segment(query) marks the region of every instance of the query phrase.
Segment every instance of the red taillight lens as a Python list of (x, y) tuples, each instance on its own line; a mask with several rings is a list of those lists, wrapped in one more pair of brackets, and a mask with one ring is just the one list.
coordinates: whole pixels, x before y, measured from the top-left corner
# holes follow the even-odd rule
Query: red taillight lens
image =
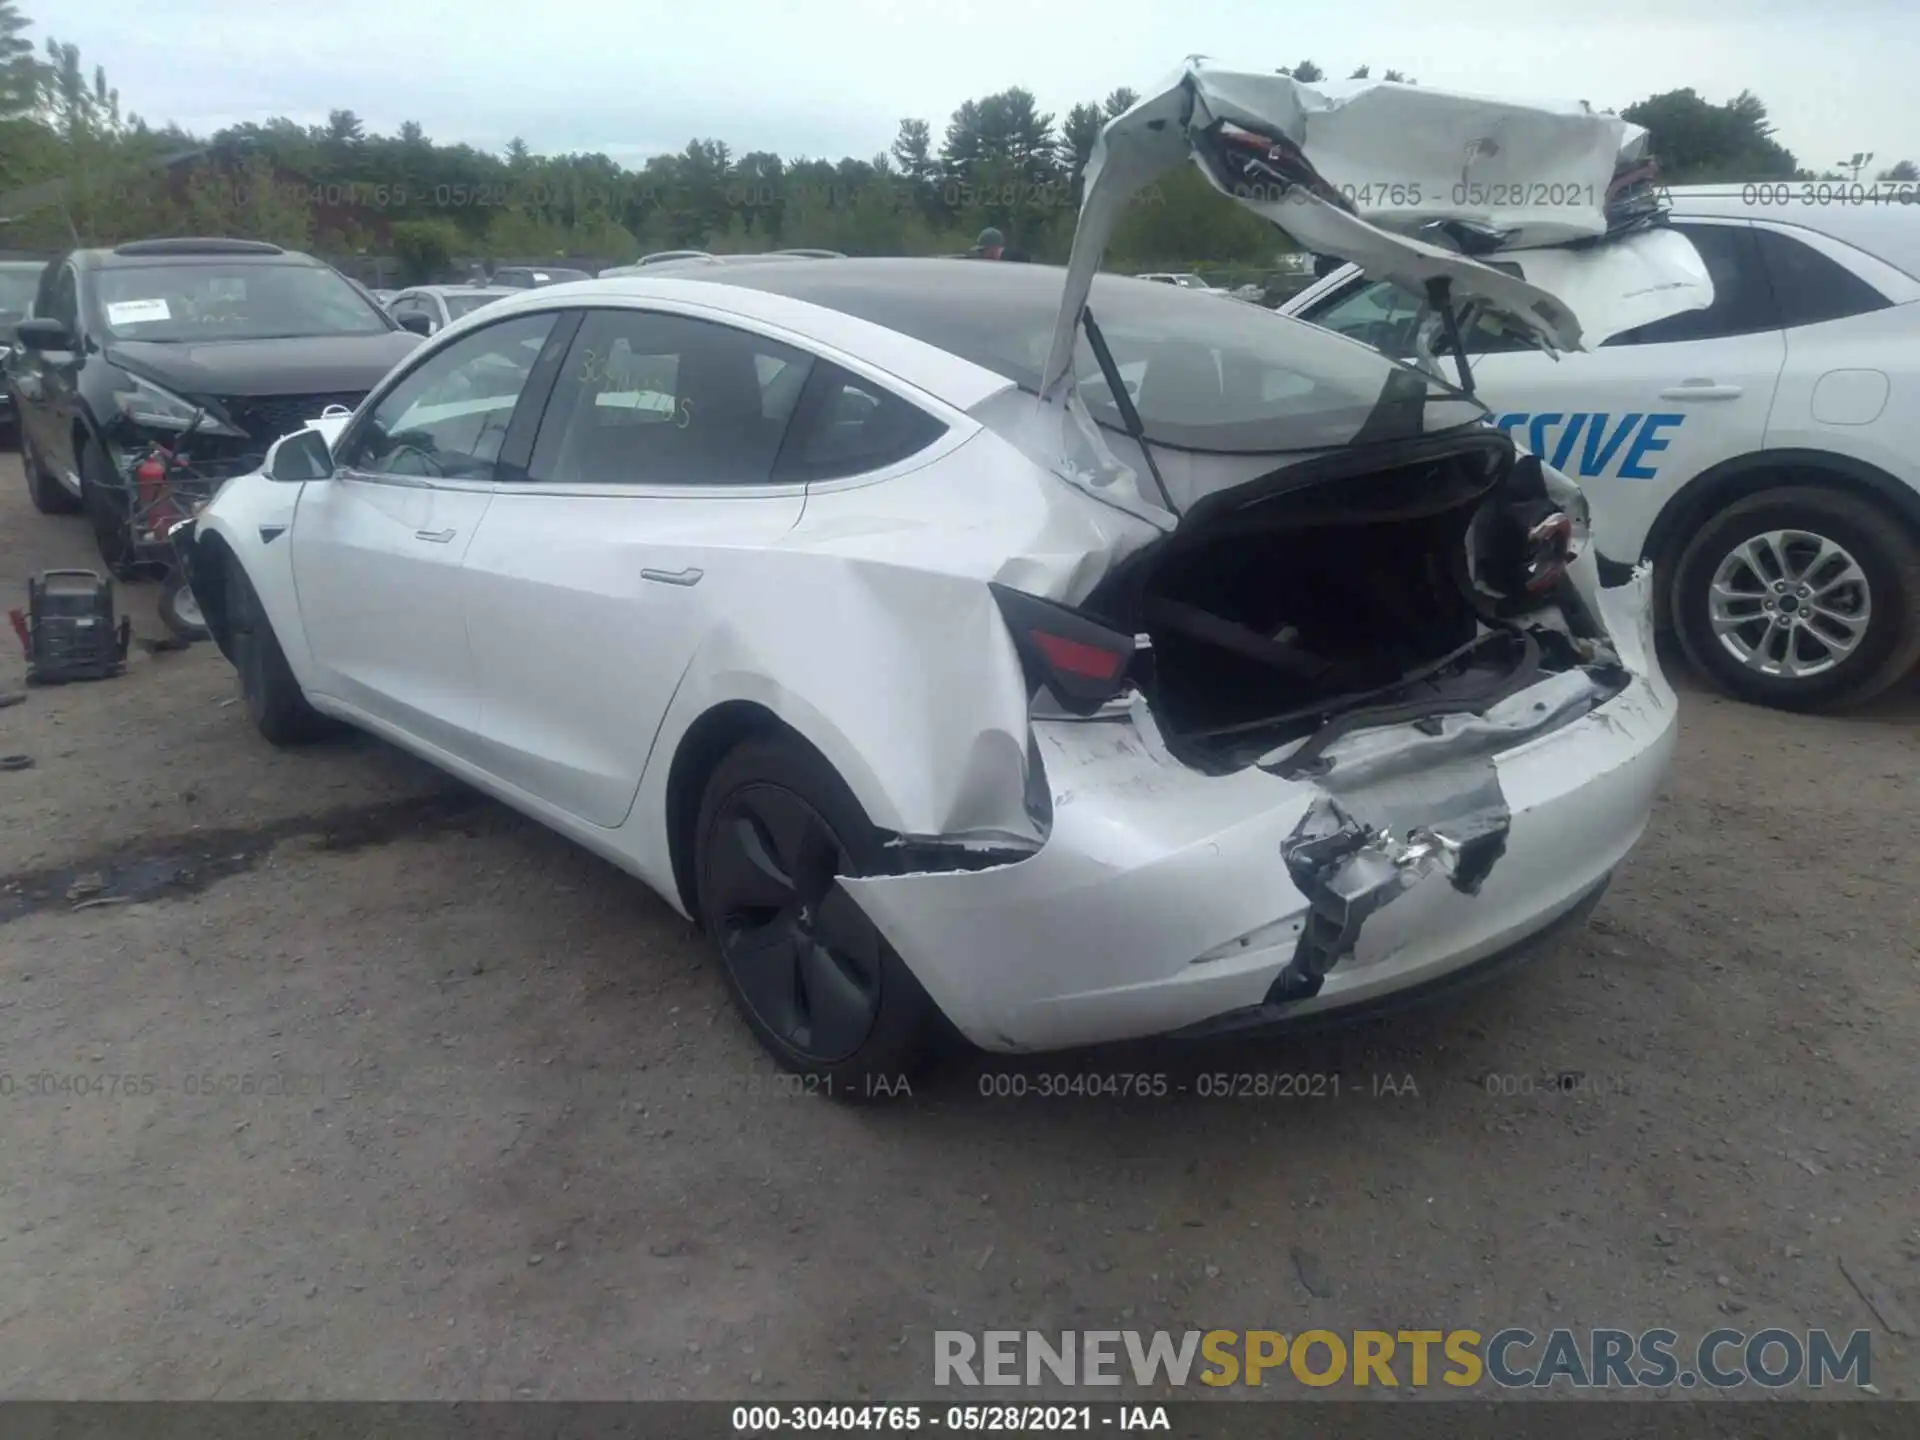
[(1126, 654), (1036, 629), (1029, 632), (1030, 639), (1054, 669), (1093, 681), (1110, 681), (1116, 678), (1127, 664), (1132, 647), (1129, 641)]
[(1073, 713), (1090, 714), (1121, 693), (1128, 682), (1134, 648), (1133, 637), (1110, 628), (1066, 606), (993, 583), (989, 586), (1006, 620), (1033, 690), (1046, 689), (1063, 708)]
[(1572, 560), (1573, 521), (1565, 513), (1556, 511), (1530, 528), (1526, 535), (1524, 588), (1527, 594), (1539, 594), (1551, 589), (1558, 582)]

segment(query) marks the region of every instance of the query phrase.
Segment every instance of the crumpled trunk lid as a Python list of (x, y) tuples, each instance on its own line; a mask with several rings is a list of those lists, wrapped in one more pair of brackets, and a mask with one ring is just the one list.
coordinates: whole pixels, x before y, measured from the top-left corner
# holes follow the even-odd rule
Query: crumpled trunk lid
[[(1285, 76), (1226, 70), (1194, 58), (1157, 90), (1105, 126), (1085, 170), (1083, 202), (1041, 390), (1051, 400), (1071, 369), (1073, 348), (1093, 277), (1128, 203), (1153, 179), (1186, 162), (1198, 163), (1210, 182), (1317, 253), (1336, 255), (1425, 294), (1430, 280), (1445, 280), (1455, 304), (1476, 300), (1556, 351), (1588, 347), (1633, 326), (1712, 303), (1712, 284), (1690, 241), (1665, 227), (1639, 221), (1621, 225), (1618, 181), (1645, 159), (1646, 133), (1618, 117), (1592, 114), (1582, 103), (1522, 104), (1380, 81), (1313, 87)], [(1515, 276), (1462, 252), (1467, 248), (1520, 270)]]

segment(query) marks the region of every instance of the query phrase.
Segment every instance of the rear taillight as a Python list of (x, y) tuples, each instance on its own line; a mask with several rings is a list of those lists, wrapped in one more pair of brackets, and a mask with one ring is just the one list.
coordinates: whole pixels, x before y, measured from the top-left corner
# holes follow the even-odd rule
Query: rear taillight
[(1129, 682), (1135, 643), (1133, 636), (1115, 631), (1069, 608), (995, 583), (989, 586), (1007, 624), (1032, 690), (1048, 690), (1061, 708), (1076, 714), (1091, 714), (1123, 692)]
[(1573, 521), (1565, 512), (1555, 511), (1534, 524), (1527, 530), (1523, 555), (1522, 589), (1529, 595), (1543, 594), (1554, 588), (1573, 560)]

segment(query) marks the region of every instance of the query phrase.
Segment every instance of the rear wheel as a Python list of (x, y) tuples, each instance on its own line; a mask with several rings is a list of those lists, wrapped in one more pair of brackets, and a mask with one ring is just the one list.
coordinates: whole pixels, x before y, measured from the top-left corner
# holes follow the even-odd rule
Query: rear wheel
[(1909, 673), (1920, 659), (1920, 549), (1898, 518), (1859, 498), (1827, 488), (1795, 487), (1761, 492), (1726, 508), (1704, 524), (1683, 552), (1674, 573), (1674, 624), (1690, 660), (1722, 689), (1750, 703), (1807, 711), (1836, 709), (1868, 700)]
[(31, 501), (39, 512), (45, 514), (71, 514), (81, 509), (81, 500), (59, 482), (41, 460), (28, 438), (24, 424), (16, 423), (20, 458)]
[(229, 637), (228, 653), (237, 672), (240, 691), (249, 715), (262, 735), (275, 745), (294, 745), (320, 738), (334, 729), (333, 723), (310, 706), (288, 664), (283, 651), (255, 591), (238, 560), (229, 555), (224, 566), (226, 590), (225, 606)]
[(916, 979), (836, 878), (875, 872), (882, 854), (872, 826), (843, 780), (819, 754), (795, 738), (774, 737), (744, 741), (721, 762), (708, 784), (696, 828), (696, 884), (701, 921), (719, 949), (726, 984), (747, 1024), (783, 1068), (809, 1077), (835, 1098), (860, 1099), (887, 1093), (928, 1058), (936, 1009)]

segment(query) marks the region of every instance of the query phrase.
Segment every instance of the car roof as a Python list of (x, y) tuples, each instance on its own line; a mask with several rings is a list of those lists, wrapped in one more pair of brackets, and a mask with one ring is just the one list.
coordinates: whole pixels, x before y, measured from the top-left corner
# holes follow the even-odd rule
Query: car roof
[(397, 294), (426, 294), (447, 297), (458, 295), (481, 295), (499, 297), (516, 296), (526, 292), (516, 287), (463, 284), (431, 284), (405, 287), (390, 293)]
[(1913, 200), (1850, 201), (1849, 196), (1871, 197), (1877, 193), (1872, 183), (1775, 181), (1669, 187), (1668, 191), (1671, 219), (1718, 218), (1764, 221), (1813, 231), (1853, 246), (1920, 280), (1920, 188), (1908, 183), (1884, 182), (1877, 191), (1896, 196), (1913, 196)]
[(282, 250), (271, 252), (255, 251), (182, 250), (126, 253), (120, 250), (104, 249), (75, 250), (72, 257), (83, 269), (98, 270), (163, 266), (174, 267), (191, 267), (212, 264), (227, 265), (296, 266), (312, 268), (326, 268), (322, 262), (301, 252)]
[(600, 274), (615, 277), (639, 274), (685, 273), (711, 267), (766, 264), (788, 264), (811, 261), (838, 260), (846, 257), (823, 252), (775, 251), (766, 253), (716, 255), (703, 252), (675, 252), (658, 257), (645, 257), (628, 265), (610, 267)]

